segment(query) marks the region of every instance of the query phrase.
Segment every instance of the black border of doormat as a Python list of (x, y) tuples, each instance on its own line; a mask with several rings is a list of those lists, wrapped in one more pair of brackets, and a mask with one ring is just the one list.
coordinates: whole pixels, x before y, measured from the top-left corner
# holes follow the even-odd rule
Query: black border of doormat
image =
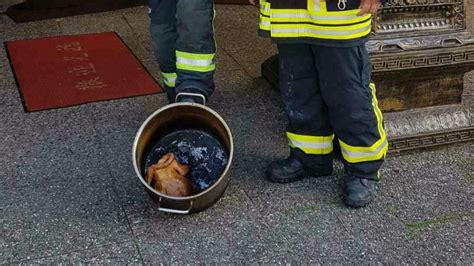
[(131, 49), (117, 32), (105, 32), (87, 33), (79, 34), (61, 35), (41, 37), (29, 39), (23, 39), (26, 40), (31, 40), (49, 38), (71, 36), (77, 36), (91, 34), (114, 33), (123, 44), (147, 73), (160, 89), (160, 92), (154, 92), (142, 94), (111, 99), (106, 99), (89, 101), (81, 103), (64, 106), (58, 107), (47, 108), (39, 110), (32, 111), (28, 111), (26, 106), (26, 102), (17, 76), (11, 59), (11, 55), (7, 43), (15, 41), (22, 41), (20, 40), (15, 40), (5, 41), (3, 44), (5, 48), (7, 56), (13, 75), (17, 88), (19, 94), (23, 109), (25, 113), (32, 113), (65, 108), (73, 107), (92, 103), (118, 100), (132, 98), (145, 96), (147, 95), (160, 94), (164, 93), (164, 89), (142, 62)]

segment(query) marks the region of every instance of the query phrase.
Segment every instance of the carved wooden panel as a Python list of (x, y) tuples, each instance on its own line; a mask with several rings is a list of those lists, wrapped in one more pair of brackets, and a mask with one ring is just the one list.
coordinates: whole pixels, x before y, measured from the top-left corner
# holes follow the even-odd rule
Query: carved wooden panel
[(431, 34), (435, 31), (439, 32), (456, 31), (462, 30), (466, 28), (464, 0), (389, 0), (379, 11), (373, 24), (373, 31), (377, 34), (382, 34), (405, 33), (410, 35)]

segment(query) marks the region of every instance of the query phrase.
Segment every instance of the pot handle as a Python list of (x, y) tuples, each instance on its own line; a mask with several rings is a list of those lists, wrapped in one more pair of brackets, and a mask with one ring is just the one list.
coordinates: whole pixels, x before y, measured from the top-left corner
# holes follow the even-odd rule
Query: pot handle
[(193, 206), (193, 201), (190, 201), (189, 204), (189, 208), (186, 210), (179, 210), (167, 208), (161, 207), (162, 199), (162, 197), (160, 197), (159, 202), (159, 211), (176, 214), (183, 214), (181, 215), (189, 214)]
[(197, 97), (201, 98), (203, 105), (206, 105), (206, 97), (203, 95), (199, 93), (194, 93), (182, 92), (177, 94), (175, 99), (177, 103), (178, 101), (179, 103), (179, 98), (182, 96), (188, 96)]

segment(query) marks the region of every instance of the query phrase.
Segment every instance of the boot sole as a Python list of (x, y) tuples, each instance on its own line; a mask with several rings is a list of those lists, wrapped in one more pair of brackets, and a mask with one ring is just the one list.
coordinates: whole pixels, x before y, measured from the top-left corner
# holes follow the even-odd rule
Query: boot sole
[(302, 174), (296, 176), (282, 179), (274, 178), (271, 174), (267, 173), (266, 176), (267, 180), (272, 181), (270, 182), (284, 184), (298, 181), (306, 177), (304, 172), (300, 173)]
[(330, 176), (332, 173), (333, 172), (326, 174), (312, 175), (312, 174), (305, 172), (307, 171), (302, 171), (301, 174), (296, 175), (292, 177), (282, 179), (274, 178), (267, 170), (266, 176), (267, 180), (268, 180), (274, 183), (278, 183), (283, 184), (295, 182), (306, 178), (316, 178), (326, 176)]
[(362, 208), (367, 206), (372, 202), (373, 198), (370, 198), (366, 200), (357, 201), (357, 202), (352, 201), (348, 201), (345, 197), (343, 200), (344, 200), (345, 205), (351, 208), (357, 209), (358, 208)]

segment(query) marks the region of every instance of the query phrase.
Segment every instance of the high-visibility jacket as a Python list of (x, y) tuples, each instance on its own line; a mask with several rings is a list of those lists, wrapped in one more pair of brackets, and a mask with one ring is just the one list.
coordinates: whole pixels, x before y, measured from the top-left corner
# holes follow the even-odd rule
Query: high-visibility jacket
[(271, 37), (277, 42), (293, 42), (317, 40), (335, 42), (355, 42), (353, 40), (364, 39), (371, 33), (371, 26), (372, 14), (366, 14), (358, 17), (360, 0), (260, 0), (260, 22), (259, 26), (261, 35)]

